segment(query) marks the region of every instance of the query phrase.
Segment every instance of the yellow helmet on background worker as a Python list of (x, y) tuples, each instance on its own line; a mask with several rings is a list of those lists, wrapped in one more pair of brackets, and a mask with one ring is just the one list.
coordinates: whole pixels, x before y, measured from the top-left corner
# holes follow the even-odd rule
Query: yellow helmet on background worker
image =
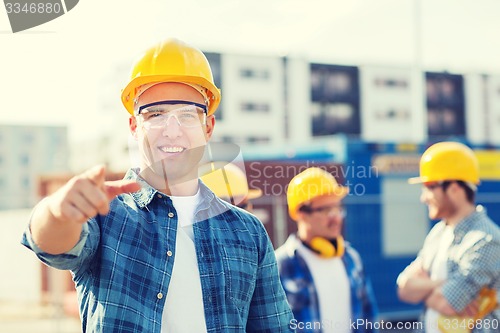
[(259, 189), (249, 189), (248, 187), (247, 178), (244, 172), (235, 164), (222, 162), (220, 163), (211, 163), (205, 167), (216, 166), (214, 171), (207, 170), (202, 173), (201, 179), (214, 193), (218, 197), (224, 199), (237, 205), (245, 199), (254, 199), (260, 197), (263, 192)]
[(221, 98), (220, 91), (215, 85), (211, 69), (208, 61), (205, 56), (200, 50), (175, 39), (168, 39), (146, 50), (133, 66), (130, 76), (129, 82), (122, 92), (121, 99), (125, 107), (130, 114), (134, 116), (134, 108), (141, 87), (155, 83), (168, 82), (172, 82), (185, 83), (200, 91), (206, 98), (208, 109), (207, 115), (212, 115), (218, 107)]
[(292, 219), (296, 221), (298, 218), (297, 213), (301, 206), (307, 203), (314, 198), (326, 195), (333, 195), (343, 199), (349, 192), (349, 188), (339, 185), (336, 180), (331, 174), (320, 168), (316, 167), (311, 167), (296, 175), (289, 183), (287, 191), (287, 198), (289, 214)]
[(409, 184), (457, 180), (476, 185), (480, 183), (479, 176), (479, 166), (477, 158), (472, 150), (464, 144), (457, 142), (439, 142), (429, 147), (423, 154), (420, 160), (420, 176), (408, 179)]

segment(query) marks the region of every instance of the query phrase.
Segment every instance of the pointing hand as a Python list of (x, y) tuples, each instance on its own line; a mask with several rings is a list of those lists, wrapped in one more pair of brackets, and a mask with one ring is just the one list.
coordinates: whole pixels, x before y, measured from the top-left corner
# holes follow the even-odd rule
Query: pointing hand
[(129, 180), (105, 181), (105, 168), (103, 165), (94, 167), (79, 175), (74, 177), (61, 188), (49, 197), (48, 207), (50, 212), (56, 220), (68, 222), (84, 223), (90, 218), (98, 214), (104, 215), (108, 213), (110, 200), (123, 193), (134, 192), (138, 191), (141, 187), (137, 182)]

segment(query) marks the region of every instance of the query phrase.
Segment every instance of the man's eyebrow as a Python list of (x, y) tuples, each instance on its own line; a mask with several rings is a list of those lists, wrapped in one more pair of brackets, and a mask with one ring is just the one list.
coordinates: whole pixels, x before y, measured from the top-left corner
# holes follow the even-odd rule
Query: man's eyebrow
[(143, 112), (147, 113), (150, 112), (164, 111), (164, 108), (163, 108), (159, 106), (153, 106), (143, 109)]

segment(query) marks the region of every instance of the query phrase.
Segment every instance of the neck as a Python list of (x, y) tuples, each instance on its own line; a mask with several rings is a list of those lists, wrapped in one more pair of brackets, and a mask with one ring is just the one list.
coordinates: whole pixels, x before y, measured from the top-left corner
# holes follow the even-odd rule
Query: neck
[(302, 242), (309, 243), (312, 238), (305, 230), (299, 227), (297, 231), (297, 236)]
[(149, 169), (145, 169), (140, 171), (140, 176), (150, 185), (159, 191), (167, 195), (172, 196), (191, 196), (196, 194), (198, 190), (198, 179), (197, 174), (185, 175), (181, 178), (183, 179), (170, 177), (167, 178), (159, 175), (153, 172)]
[(161, 191), (170, 196), (191, 196), (195, 195), (198, 191), (199, 186), (198, 181), (198, 179), (192, 179), (192, 180), (182, 183), (174, 185), (171, 186), (166, 189), (164, 189)]

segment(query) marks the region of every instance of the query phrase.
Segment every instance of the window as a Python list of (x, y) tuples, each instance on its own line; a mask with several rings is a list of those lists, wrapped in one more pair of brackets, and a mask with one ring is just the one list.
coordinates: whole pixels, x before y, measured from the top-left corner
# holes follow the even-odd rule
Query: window
[(410, 110), (405, 108), (392, 107), (392, 108), (383, 109), (379, 109), (375, 111), (375, 118), (379, 120), (409, 120), (410, 118)]
[(360, 97), (358, 77), (359, 78), (358, 67), (320, 64), (311, 64), (311, 91), (312, 103), (311, 107), (312, 121), (312, 130), (313, 136), (319, 136), (336, 134), (340, 133), (357, 136), (360, 134), (361, 127), (360, 122)]
[(28, 166), (30, 162), (30, 158), (28, 154), (23, 154), (19, 156), (21, 165), (26, 166)]
[(406, 89), (407, 88), (409, 84), (407, 80), (405, 79), (391, 78), (387, 78), (377, 77), (379, 78), (375, 78), (375, 86), (379, 88), (393, 89), (394, 88)]
[(263, 137), (253, 136), (249, 136), (251, 137), (247, 137), (247, 142), (251, 144), (262, 143), (269, 143), (271, 141), (269, 137)]
[(357, 110), (351, 104), (345, 103), (314, 103), (311, 105), (312, 119), (312, 127), (314, 136), (328, 135), (340, 133), (359, 135), (359, 122), (357, 118), (358, 116)]
[(34, 134), (31, 132), (30, 132), (27, 131), (22, 134), (22, 141), (26, 144), (31, 144), (33, 143), (35, 139), (34, 138)]
[(241, 110), (245, 112), (268, 112), (270, 111), (270, 107), (268, 103), (245, 102), (244, 102), (241, 105)]
[(24, 189), (29, 189), (31, 184), (30, 179), (30, 177), (28, 176), (23, 176), (21, 180), (21, 184)]
[(465, 121), (464, 90), (463, 77), (460, 75), (455, 75), (444, 73), (426, 73), (426, 87), (428, 122), (428, 134), (430, 137), (451, 136), (465, 136)]
[(240, 77), (247, 79), (255, 79), (268, 80), (270, 77), (270, 73), (267, 69), (263, 69), (242, 68), (241, 70), (240, 68)]

